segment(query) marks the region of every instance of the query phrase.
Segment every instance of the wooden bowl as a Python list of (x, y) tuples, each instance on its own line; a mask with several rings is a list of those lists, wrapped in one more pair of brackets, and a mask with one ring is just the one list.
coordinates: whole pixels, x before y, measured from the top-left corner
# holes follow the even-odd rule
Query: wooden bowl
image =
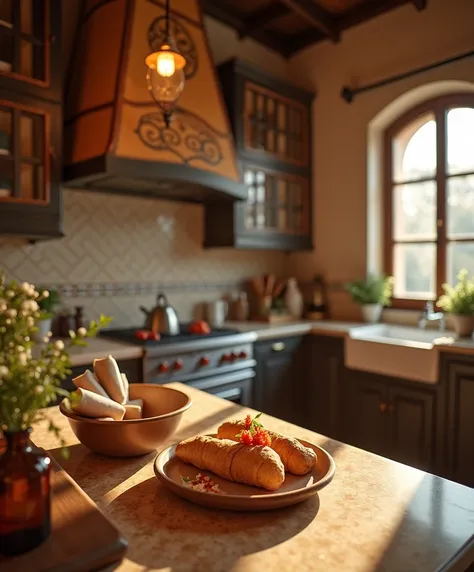
[(127, 457), (143, 455), (154, 451), (163, 443), (171, 437), (176, 430), (184, 412), (190, 408), (192, 404), (191, 398), (181, 391), (161, 385), (139, 383), (130, 385), (129, 391), (130, 399), (143, 399), (143, 418), (135, 420), (111, 421), (100, 421), (76, 415), (70, 411), (63, 401), (60, 405), (60, 412), (67, 417), (72, 430), (80, 442), (93, 452), (114, 457)]

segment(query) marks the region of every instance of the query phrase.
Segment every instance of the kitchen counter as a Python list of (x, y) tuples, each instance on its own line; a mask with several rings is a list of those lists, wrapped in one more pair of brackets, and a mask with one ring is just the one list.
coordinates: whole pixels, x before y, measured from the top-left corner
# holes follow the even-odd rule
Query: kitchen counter
[(88, 345), (85, 347), (75, 346), (71, 347), (69, 351), (71, 359), (72, 366), (79, 366), (91, 364), (95, 358), (99, 358), (104, 357), (110, 354), (115, 358), (119, 360), (132, 359), (141, 359), (143, 356), (143, 348), (136, 345), (122, 343), (106, 339), (102, 337), (86, 339)]
[(225, 324), (227, 327), (236, 329), (243, 332), (255, 332), (257, 336), (257, 341), (272, 339), (279, 337), (302, 335), (307, 334), (339, 336), (343, 337), (349, 332), (351, 328), (363, 326), (367, 324), (352, 322), (339, 322), (327, 320), (321, 321), (316, 321), (302, 320), (283, 324), (271, 324), (259, 322), (240, 322), (230, 321)]
[[(153, 475), (154, 454), (130, 459), (111, 459), (92, 454), (76, 441), (65, 419), (56, 407), (44, 411), (46, 417), (51, 417), (60, 428), (70, 449), (70, 458), (67, 462), (60, 458), (57, 440), (46, 430), (47, 418), (35, 428), (32, 437), (36, 444), (49, 450), (99, 507), (117, 526), (129, 543), (127, 557), (119, 567), (119, 571), (154, 570), (179, 572), (184, 571), (260, 572), (264, 570), (332, 572), (372, 572), (376, 570), (387, 572), (430, 572), (441, 571), (464, 572), (474, 560), (474, 490), (338, 442), (271, 417), (263, 419), (268, 428), (305, 439), (326, 448), (334, 457), (337, 467), (334, 481), (316, 496), (296, 506), (262, 513), (231, 513), (204, 509), (187, 502), (165, 489)], [(198, 434), (213, 432), (222, 421), (245, 415), (250, 410), (179, 384), (171, 384), (192, 396), (194, 405), (185, 415), (173, 442)]]

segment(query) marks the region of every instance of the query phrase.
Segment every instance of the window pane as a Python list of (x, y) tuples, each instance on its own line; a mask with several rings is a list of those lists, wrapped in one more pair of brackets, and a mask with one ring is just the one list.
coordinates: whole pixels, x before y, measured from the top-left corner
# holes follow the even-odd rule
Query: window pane
[(467, 238), (474, 237), (474, 175), (463, 177), (455, 177), (447, 179), (447, 233), (449, 238)]
[(408, 298), (423, 299), (427, 300), (435, 298), (435, 272), (436, 248), (435, 244), (396, 244), (394, 248), (394, 276), (395, 280), (394, 289), (394, 296), (400, 298)]
[(397, 185), (393, 190), (393, 218), (394, 236), (395, 240), (413, 239), (426, 240), (434, 240), (436, 236), (436, 186), (435, 182), (427, 182), (423, 183), (415, 183), (404, 185)]
[(450, 110), (447, 115), (447, 147), (448, 173), (451, 174), (474, 171), (474, 108), (456, 108)]
[(436, 124), (434, 114), (430, 112), (418, 118), (402, 129), (394, 138), (392, 142), (393, 180), (397, 182), (405, 182), (434, 176), (436, 172)]
[(447, 267), (447, 281), (453, 285), (457, 282), (457, 275), (461, 269), (466, 268), (470, 275), (474, 275), (474, 242), (462, 242), (460, 243), (452, 243), (448, 244)]

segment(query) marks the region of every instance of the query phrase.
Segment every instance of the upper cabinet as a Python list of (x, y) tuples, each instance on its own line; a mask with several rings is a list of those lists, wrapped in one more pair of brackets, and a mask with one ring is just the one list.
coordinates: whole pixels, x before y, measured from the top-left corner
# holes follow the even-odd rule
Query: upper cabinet
[(61, 142), (62, 134), (60, 51), (59, 40), (60, 2), (55, 0), (1, 0), (0, 6), (0, 234), (23, 236), (32, 239), (37, 239), (61, 236), (61, 207), (59, 185), (61, 170)]
[(61, 61), (60, 31), (61, 13), (61, 0), (1, 0), (0, 5), (0, 88), (18, 91), (28, 95), (61, 102), (61, 77), (60, 73)]
[(212, 203), (206, 206), (205, 225), (205, 247), (231, 246), (239, 248), (258, 248), (288, 250), (310, 249), (312, 245), (311, 156), (311, 105), (314, 95), (291, 84), (278, 80), (255, 68), (237, 60), (232, 60), (219, 67), (219, 75), (234, 134), (239, 165), (247, 193), (247, 200), (232, 204)]

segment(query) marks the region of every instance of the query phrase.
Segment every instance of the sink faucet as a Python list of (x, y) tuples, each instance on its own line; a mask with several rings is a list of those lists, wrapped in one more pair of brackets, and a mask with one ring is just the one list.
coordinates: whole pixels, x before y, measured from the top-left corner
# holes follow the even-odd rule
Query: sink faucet
[(420, 317), (418, 321), (418, 327), (422, 329), (426, 329), (427, 323), (433, 321), (439, 321), (439, 331), (444, 333), (445, 327), (445, 316), (443, 312), (434, 312), (434, 306), (432, 301), (427, 301), (423, 312)]

